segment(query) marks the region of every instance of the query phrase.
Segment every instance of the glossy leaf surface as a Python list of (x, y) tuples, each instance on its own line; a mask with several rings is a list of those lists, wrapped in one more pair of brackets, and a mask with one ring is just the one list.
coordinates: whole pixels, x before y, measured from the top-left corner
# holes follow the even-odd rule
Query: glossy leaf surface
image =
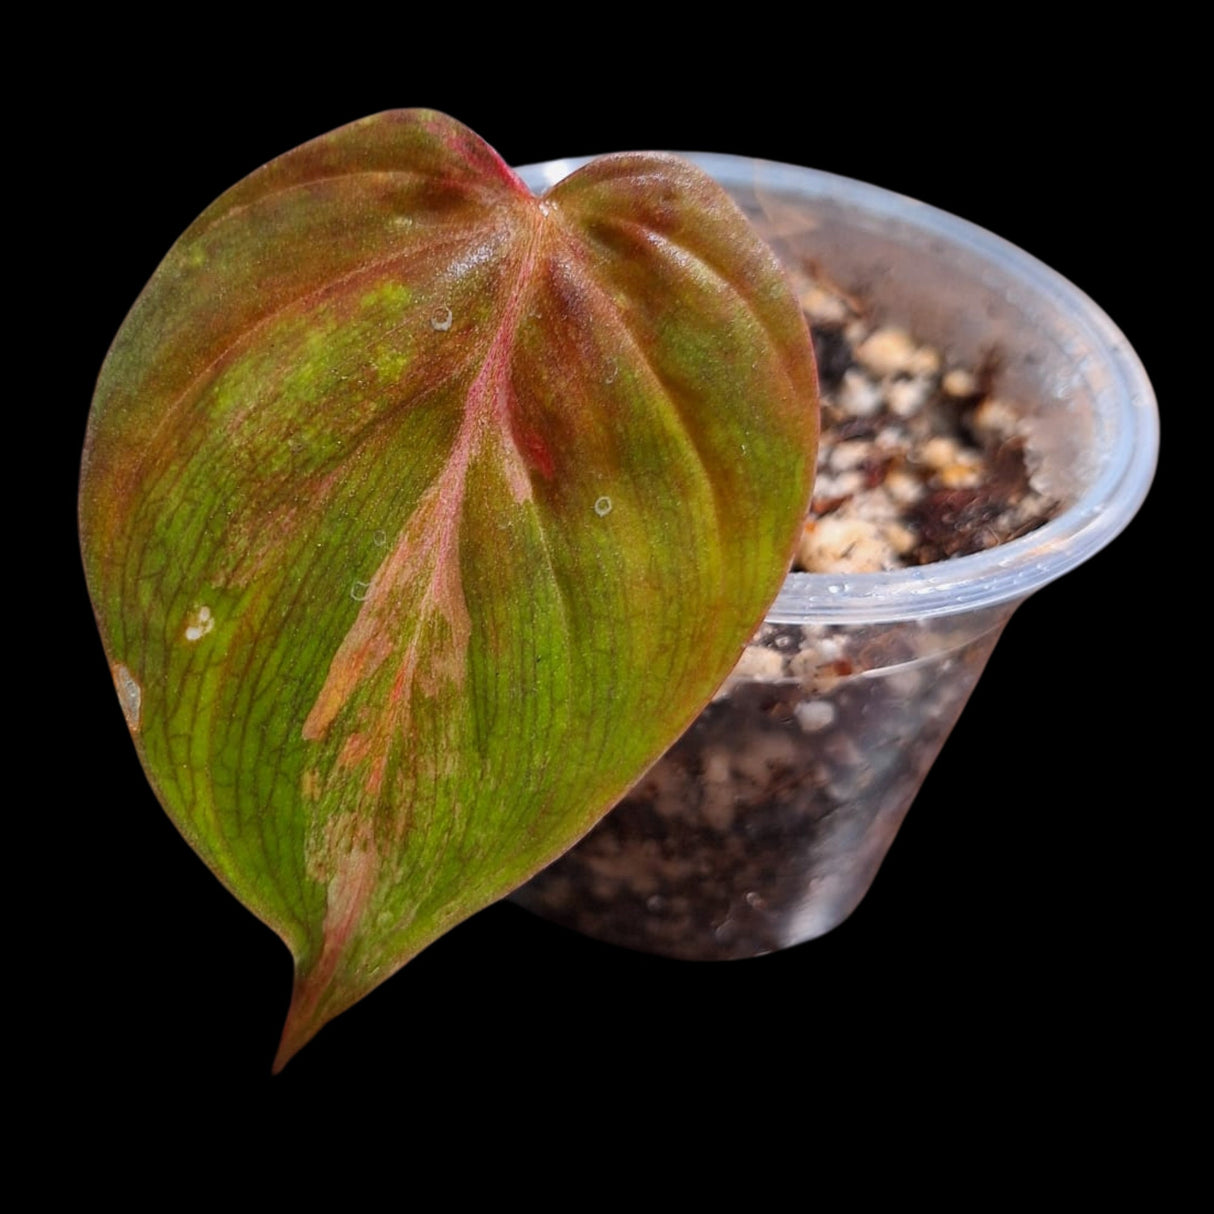
[(651, 154), (602, 158), (536, 199), (481, 139), (432, 111), (399, 111), (356, 122), (276, 159), (220, 197), (176, 243), (131, 311), (101, 371), (86, 442), (79, 507), (86, 574), (121, 704), (150, 781), (181, 832), (232, 892), (285, 940), (296, 961), (296, 983), (278, 1062), (456, 922), (507, 893), (577, 840), (690, 722), (726, 675), (780, 584), (810, 488), (816, 429), (816, 388), (807, 330), (774, 259), (722, 192), (690, 164)]

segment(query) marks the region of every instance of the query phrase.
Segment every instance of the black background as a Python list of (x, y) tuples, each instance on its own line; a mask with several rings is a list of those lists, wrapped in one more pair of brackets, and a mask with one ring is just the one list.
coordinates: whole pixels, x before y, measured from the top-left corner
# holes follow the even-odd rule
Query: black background
[(134, 64), (96, 74), (43, 122), (59, 124), (42, 172), (44, 213), (55, 231), (48, 313), (61, 336), (44, 356), (56, 399), (45, 407), (50, 459), (58, 714), (72, 740), (41, 761), (54, 797), (31, 812), (65, 920), (44, 937), (36, 920), (40, 967), (31, 1007), (52, 1001), (62, 1085), (89, 1101), (136, 1095), (164, 1107), (238, 1099), (247, 1110), (289, 1110), (319, 1093), (351, 1099), (370, 1086), (437, 1114), (475, 1107), (530, 1119), (572, 1116), (619, 1101), (643, 1118), (711, 1126), (780, 1117), (786, 1095), (800, 1108), (829, 1108), (846, 1092), (931, 1092), (983, 1113), (1035, 1094), (1055, 1108), (1117, 1090), (1133, 1060), (1108, 1068), (1106, 1027), (1153, 972), (1158, 898), (1153, 817), (1168, 784), (1160, 769), (1169, 703), (1159, 695), (1179, 637), (1144, 596), (1170, 575), (1165, 462), (1151, 499), (1117, 543), (1019, 610), (865, 902), (846, 924), (816, 942), (750, 962), (700, 966), (645, 957), (577, 938), (509, 906), (496, 906), (459, 927), (327, 1029), (275, 1080), (268, 1075), (290, 990), (290, 961), (282, 944), (223, 890), (178, 836), (148, 790), (117, 706), (73, 547), (75, 478), (93, 380), (124, 314), (172, 241), (218, 193), (260, 164), (306, 139), (375, 110), (420, 104), (446, 110), (480, 132), (512, 163), (643, 147), (746, 153), (823, 168), (907, 193), (986, 226), (1059, 269), (1107, 310), (1139, 351), (1168, 415), (1175, 378), (1164, 349), (1176, 303), (1163, 268), (1177, 263), (1171, 212), (1156, 192), (1161, 154), (1152, 136), (1172, 120), (1167, 97), (1130, 96), (1118, 71), (1077, 71), (1065, 52), (1016, 65), (991, 63), (982, 48), (937, 55), (920, 47), (874, 64), (851, 43), (816, 50), (804, 68), (790, 46), (776, 68), (739, 79), (716, 58), (691, 60), (631, 42), (613, 59), (552, 74), (508, 61), (468, 71), (458, 58), (373, 81), (326, 70), (321, 48), (302, 72), (267, 76), (264, 60), (221, 55), (214, 73)]

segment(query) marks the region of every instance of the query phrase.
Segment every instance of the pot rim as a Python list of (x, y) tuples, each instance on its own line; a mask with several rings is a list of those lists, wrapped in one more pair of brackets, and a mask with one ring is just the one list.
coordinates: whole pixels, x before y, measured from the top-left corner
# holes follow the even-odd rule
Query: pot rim
[[(1085, 365), (1096, 416), (1110, 437), (1089, 485), (1071, 505), (1039, 529), (986, 551), (924, 566), (877, 573), (845, 574), (790, 573), (765, 619), (775, 623), (860, 624), (930, 618), (1015, 603), (1092, 557), (1124, 529), (1143, 503), (1154, 474), (1159, 444), (1158, 406), (1146, 372), (1127, 339), (1101, 308), (1068, 280), (1025, 251), (982, 228), (945, 211), (885, 189), (823, 171), (747, 157), (712, 153), (679, 153), (724, 185), (778, 190), (855, 209), (881, 224), (916, 231), (922, 238), (957, 246), (1008, 278), (1019, 294), (1039, 298), (1042, 306), (1061, 316), (1085, 340)], [(516, 170), (530, 188), (542, 192), (593, 157), (578, 157), (527, 165)]]

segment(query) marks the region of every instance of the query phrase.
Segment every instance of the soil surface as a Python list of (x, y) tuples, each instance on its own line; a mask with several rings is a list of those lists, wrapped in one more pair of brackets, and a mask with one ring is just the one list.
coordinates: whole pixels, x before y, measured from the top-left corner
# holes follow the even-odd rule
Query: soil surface
[(817, 276), (799, 292), (814, 335), (822, 393), (822, 424), (819, 462), (812, 505), (793, 568), (811, 572), (873, 572), (929, 563), (986, 549), (1036, 529), (1056, 513), (1059, 504), (1034, 489), (1031, 463), (1016, 407), (995, 394), (999, 355), (992, 351), (978, 367), (946, 366), (939, 352), (898, 326), (873, 327), (859, 301)]

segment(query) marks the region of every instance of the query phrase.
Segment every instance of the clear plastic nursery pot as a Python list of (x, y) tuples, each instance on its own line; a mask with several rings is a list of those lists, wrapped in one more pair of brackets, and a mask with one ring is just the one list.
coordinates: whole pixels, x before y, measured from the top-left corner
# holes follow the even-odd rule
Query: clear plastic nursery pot
[[(968, 222), (885, 190), (809, 169), (721, 155), (691, 157), (725, 186), (796, 277), (810, 266), (864, 299), (876, 322), (898, 323), (940, 352), (946, 365), (969, 366), (996, 352), (999, 398), (1017, 404), (1037, 486), (1062, 504), (1053, 520), (1030, 534), (978, 554), (904, 570), (846, 575), (792, 573), (735, 674), (681, 740), (582, 843), (514, 895), (518, 904), (585, 934), (632, 948), (688, 959), (731, 959), (762, 954), (821, 935), (844, 920), (863, 898), (926, 775), (955, 723), (1010, 616), (1027, 596), (1092, 556), (1122, 530), (1143, 502), (1153, 473), (1158, 443), (1156, 403), (1142, 366), (1117, 328), (1086, 296), (1035, 258)], [(532, 189), (551, 186), (581, 162), (557, 161), (521, 170)]]

